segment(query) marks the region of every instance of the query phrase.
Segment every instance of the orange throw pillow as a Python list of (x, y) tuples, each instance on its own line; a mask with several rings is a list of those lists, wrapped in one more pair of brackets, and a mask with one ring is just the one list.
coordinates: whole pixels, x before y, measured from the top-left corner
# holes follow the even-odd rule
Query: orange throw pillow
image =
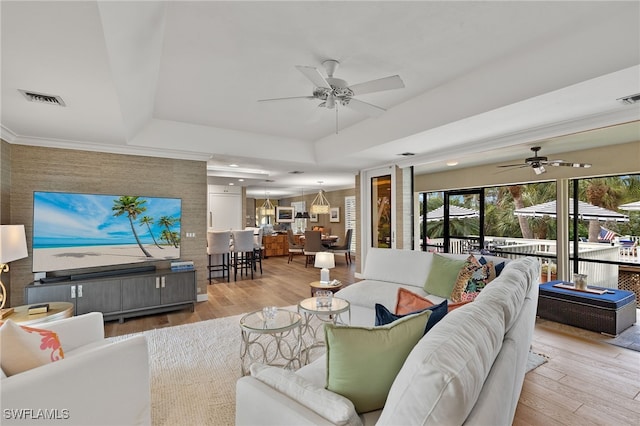
[[(395, 315), (405, 315), (436, 305), (428, 299), (403, 288), (399, 288), (397, 295), (397, 302), (395, 310)], [(449, 312), (471, 301), (470, 300), (461, 302), (448, 304), (448, 312)]]

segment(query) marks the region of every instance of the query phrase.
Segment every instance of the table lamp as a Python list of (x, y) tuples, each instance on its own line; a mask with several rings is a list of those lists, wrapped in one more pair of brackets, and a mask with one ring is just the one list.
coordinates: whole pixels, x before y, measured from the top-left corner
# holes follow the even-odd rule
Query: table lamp
[(6, 302), (7, 291), (1, 280), (1, 273), (9, 271), (9, 262), (27, 257), (28, 253), (27, 249), (24, 225), (0, 225), (0, 318), (3, 318), (13, 312), (13, 308), (3, 309)]
[(329, 272), (329, 268), (334, 268), (335, 266), (334, 254), (329, 252), (318, 252), (315, 256), (315, 262), (314, 266), (317, 268), (321, 268), (320, 282), (323, 284), (328, 284), (330, 281)]

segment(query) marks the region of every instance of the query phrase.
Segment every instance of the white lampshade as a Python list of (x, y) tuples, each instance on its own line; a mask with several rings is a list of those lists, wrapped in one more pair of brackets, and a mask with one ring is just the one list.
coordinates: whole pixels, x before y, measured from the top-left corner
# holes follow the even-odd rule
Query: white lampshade
[(335, 263), (334, 254), (327, 252), (318, 252), (315, 256), (315, 262), (314, 267), (321, 268), (320, 283), (326, 284), (330, 282), (329, 268), (335, 268)]
[(26, 258), (28, 255), (25, 232), (24, 225), (0, 225), (0, 264), (6, 264), (15, 260)]
[(315, 256), (315, 262), (314, 266), (317, 268), (335, 268), (335, 263), (334, 254), (327, 252), (318, 252)]

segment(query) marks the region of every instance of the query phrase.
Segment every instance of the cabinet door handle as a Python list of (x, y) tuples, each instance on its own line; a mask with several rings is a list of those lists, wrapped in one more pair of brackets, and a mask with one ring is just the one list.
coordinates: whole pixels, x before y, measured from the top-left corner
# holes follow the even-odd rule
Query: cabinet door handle
[(166, 277), (164, 276), (162, 276), (161, 281), (162, 284), (161, 285), (162, 288), (165, 288), (166, 282)]
[(70, 287), (71, 291), (71, 299), (75, 299), (76, 297), (76, 287), (74, 286), (72, 286)]
[(82, 290), (83, 285), (78, 285), (78, 296), (79, 298), (83, 297)]
[(156, 289), (159, 289), (160, 287), (160, 277), (156, 277)]

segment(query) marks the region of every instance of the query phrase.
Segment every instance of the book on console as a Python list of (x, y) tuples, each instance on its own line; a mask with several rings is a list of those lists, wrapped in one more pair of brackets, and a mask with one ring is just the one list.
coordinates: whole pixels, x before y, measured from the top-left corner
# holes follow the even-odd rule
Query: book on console
[(193, 265), (184, 265), (180, 266), (171, 266), (171, 270), (174, 271), (186, 271), (195, 270), (195, 269)]
[(30, 315), (43, 313), (47, 313), (49, 309), (49, 304), (39, 304), (37, 305), (31, 305), (28, 309), (28, 314)]

